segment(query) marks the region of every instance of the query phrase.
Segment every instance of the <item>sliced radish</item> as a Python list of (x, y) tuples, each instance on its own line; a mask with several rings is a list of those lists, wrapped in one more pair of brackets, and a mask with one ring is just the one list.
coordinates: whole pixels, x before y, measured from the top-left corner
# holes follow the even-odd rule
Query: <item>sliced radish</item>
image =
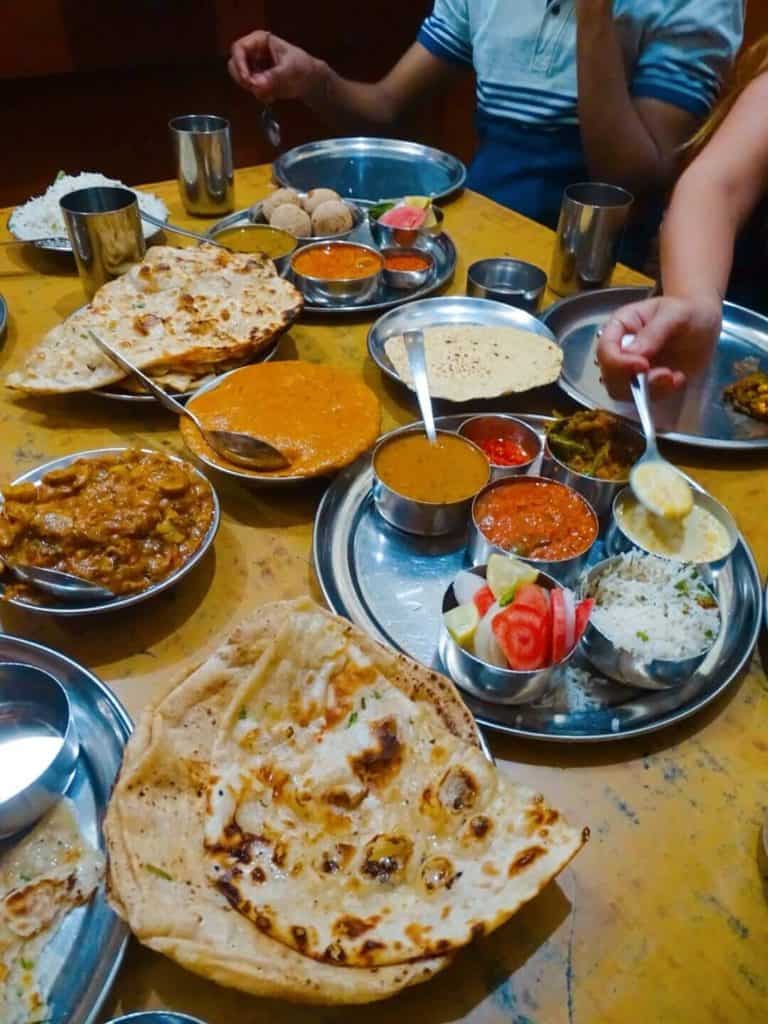
[(498, 602), (494, 602), (480, 622), (475, 632), (474, 641), (474, 654), (481, 660), (493, 666), (504, 668), (509, 667), (503, 652), (494, 634), (492, 625), (494, 617), (502, 610)]
[(517, 670), (530, 671), (544, 667), (548, 664), (548, 653), (550, 640), (548, 616), (525, 604), (515, 601), (500, 612), (493, 620), (493, 631), (508, 661), (510, 668)]
[(551, 592), (551, 664), (557, 664), (565, 657), (569, 650), (566, 644), (566, 616), (564, 595), (562, 589), (558, 588)]
[(567, 588), (562, 589), (565, 617), (565, 635), (566, 653), (570, 652), (574, 646), (576, 641), (575, 626), (575, 597), (573, 591)]
[(575, 643), (579, 642), (585, 631), (595, 602), (593, 598), (585, 598), (576, 605), (575, 614)]
[(453, 589), (456, 600), (458, 604), (467, 604), (473, 601), (474, 595), (486, 585), (485, 579), (467, 570), (463, 570), (458, 573), (453, 582)]
[(495, 601), (494, 595), (489, 586), (484, 586), (473, 595), (473, 602), (480, 616), (484, 616)]

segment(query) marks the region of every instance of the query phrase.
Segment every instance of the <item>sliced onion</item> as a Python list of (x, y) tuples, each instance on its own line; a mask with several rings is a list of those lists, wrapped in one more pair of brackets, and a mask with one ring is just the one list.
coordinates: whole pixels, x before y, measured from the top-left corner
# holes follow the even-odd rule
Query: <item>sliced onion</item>
[(575, 632), (575, 597), (573, 591), (568, 588), (562, 588), (565, 619), (565, 644), (566, 652), (570, 652), (574, 646), (576, 641)]
[(472, 602), (475, 594), (485, 586), (486, 581), (481, 577), (467, 570), (463, 570), (458, 573), (453, 582), (453, 589), (456, 600), (458, 604), (468, 604)]
[(496, 638), (492, 628), (493, 619), (502, 609), (498, 602), (494, 602), (479, 623), (474, 636), (474, 654), (481, 660), (491, 665), (502, 668), (508, 668), (508, 662)]

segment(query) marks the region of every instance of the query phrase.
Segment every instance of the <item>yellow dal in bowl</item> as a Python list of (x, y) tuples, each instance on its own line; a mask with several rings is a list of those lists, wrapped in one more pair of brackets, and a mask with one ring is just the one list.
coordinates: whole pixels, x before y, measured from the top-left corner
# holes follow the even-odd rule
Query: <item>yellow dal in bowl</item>
[(436, 445), (431, 444), (425, 434), (414, 432), (396, 436), (387, 442), (377, 451), (374, 461), (374, 470), (379, 479), (394, 492), (409, 499), (434, 504), (447, 504), (468, 499), (478, 492), (489, 480), (490, 470), (487, 458), (474, 444), (455, 434), (438, 432)]
[(633, 497), (629, 497), (616, 510), (617, 520), (627, 536), (651, 553), (684, 562), (703, 563), (715, 561), (727, 555), (732, 546), (729, 534), (723, 525), (711, 512), (699, 505), (694, 504), (692, 511), (682, 519), (664, 519), (651, 513)]
[(297, 243), (295, 238), (287, 232), (264, 225), (242, 225), (223, 230), (215, 235), (214, 241), (229, 248), (233, 251), (241, 253), (262, 253), (270, 258), (275, 259), (286, 256), (296, 248)]

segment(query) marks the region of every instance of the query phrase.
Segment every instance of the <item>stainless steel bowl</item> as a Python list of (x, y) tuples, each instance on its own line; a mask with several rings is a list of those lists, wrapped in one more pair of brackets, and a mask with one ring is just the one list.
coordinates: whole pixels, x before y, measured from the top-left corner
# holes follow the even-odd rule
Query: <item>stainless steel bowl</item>
[(69, 699), (63, 686), (49, 673), (30, 665), (6, 662), (0, 664), (0, 840), (28, 827), (46, 813), (66, 790), (73, 778), (79, 753), (79, 745)]
[[(145, 601), (175, 585), (199, 563), (213, 543), (220, 524), (220, 503), (216, 491), (204, 473), (188, 461), (166, 452), (164, 453), (171, 461), (187, 464), (210, 489), (213, 509), (211, 522), (200, 545), (188, 560), (167, 577), (138, 592), (86, 604), (56, 604), (34, 603), (21, 597), (9, 597), (7, 603), (31, 612), (70, 617), (114, 611)], [(91, 450), (74, 453), (38, 466), (12, 481), (13, 485), (29, 481), (35, 483), (39, 482), (45, 474), (52, 470), (63, 468), (80, 459), (89, 459), (126, 451), (128, 447), (116, 447)], [(0, 594), (4, 586), (0, 582)], [(136, 449), (140, 450), (157, 451), (152, 449)]]
[[(383, 260), (379, 251), (371, 246), (343, 241), (317, 242), (304, 246), (295, 252), (291, 259), (291, 275), (295, 283), (308, 301), (322, 305), (363, 304), (369, 301), (377, 292), (382, 281)], [(300, 255), (312, 249), (326, 246), (362, 248), (375, 255), (378, 262), (378, 269), (373, 273), (364, 277), (349, 279), (329, 279), (305, 275), (295, 269), (295, 263)]]
[(112, 1019), (105, 1024), (207, 1024), (202, 1019), (182, 1013), (165, 1010), (136, 1011)]
[[(717, 636), (705, 650), (689, 657), (677, 660), (657, 659), (646, 660), (618, 647), (590, 621), (582, 638), (582, 647), (585, 654), (596, 668), (613, 680), (631, 686), (651, 690), (663, 690), (682, 685), (699, 669), (717, 640)], [(589, 596), (593, 585), (599, 577), (617, 563), (619, 556), (613, 556), (602, 561), (590, 569), (582, 581), (580, 588), (581, 596)], [(716, 594), (709, 588), (714, 600), (718, 601)]]
[[(285, 254), (277, 257), (269, 257), (273, 262), (278, 273), (283, 274), (289, 266), (291, 258), (299, 244), (298, 240), (288, 232), (278, 228), (274, 228), (265, 223), (250, 223), (252, 224), (222, 225), (212, 228), (208, 233), (213, 240), (221, 240), (220, 236), (230, 234), (251, 240), (258, 245), (260, 238), (266, 238), (267, 234), (281, 236), (286, 248)], [(252, 248), (239, 248), (236, 237), (221, 242), (233, 251), (247, 254), (254, 252)], [(266, 250), (258, 250), (267, 254)]]
[(547, 276), (545, 272), (531, 263), (511, 258), (489, 258), (472, 263), (468, 269), (467, 282), (467, 295), (503, 302), (523, 309), (534, 314), (539, 310), (547, 284)]
[(443, 231), (444, 211), (439, 207), (433, 206), (436, 222), (433, 226), (410, 229), (391, 227), (383, 224), (368, 212), (368, 223), (372, 238), (379, 249), (394, 248), (418, 248), (421, 240), (426, 236), (439, 234)]
[[(561, 584), (569, 586), (576, 581), (588, 560), (591, 549), (598, 535), (599, 524), (593, 508), (582, 495), (577, 495), (592, 519), (594, 527), (594, 536), (589, 545), (576, 555), (565, 559), (555, 560), (536, 559), (527, 557), (514, 551), (509, 551), (491, 542), (482, 531), (477, 520), (477, 504), (492, 489), (503, 487), (511, 487), (521, 483), (540, 482), (553, 486), (566, 487), (563, 484), (540, 476), (508, 477), (493, 481), (477, 494), (473, 500), (468, 551), (474, 565), (486, 564), (491, 553), (513, 554), (520, 560), (551, 576)], [(570, 488), (565, 489), (577, 494)]]
[[(352, 227), (336, 234), (326, 235), (301, 236), (296, 239), (299, 246), (325, 241), (336, 241), (346, 239), (362, 225), (365, 219), (365, 215), (361, 207), (348, 199), (342, 197), (342, 200), (349, 209), (352, 215), (353, 223)], [(260, 201), (251, 206), (249, 210), (249, 218), (254, 225), (268, 225), (268, 221), (262, 212), (262, 202)], [(307, 192), (299, 192), (300, 197), (306, 196)]]
[[(383, 482), (377, 473), (377, 457), (384, 448), (409, 433), (424, 433), (423, 424), (418, 424), (412, 428), (396, 432), (381, 440), (374, 449), (372, 460), (373, 476), (373, 498), (379, 514), (391, 525), (407, 533), (431, 537), (457, 533), (466, 529), (474, 495), (449, 503), (434, 503), (421, 501), (402, 495)], [(487, 461), (484, 453), (464, 437), (465, 443), (471, 446)], [(438, 431), (438, 436), (445, 434), (457, 435), (449, 431)]]
[[(628, 477), (622, 480), (612, 481), (602, 479), (578, 472), (565, 464), (553, 453), (545, 437), (541, 473), (570, 487), (586, 498), (593, 508), (601, 522), (605, 522), (611, 515), (613, 503), (616, 497), (628, 484)], [(638, 444), (638, 458), (642, 455), (644, 448), (644, 439), (642, 434), (630, 425), (622, 422), (621, 431)]]
[[(726, 530), (729, 540), (728, 552), (716, 560), (691, 563), (715, 573), (725, 566), (739, 540), (739, 530), (735, 520), (729, 511), (713, 497), (696, 486), (692, 486), (694, 503), (711, 513)], [(612, 510), (612, 518), (605, 536), (605, 545), (607, 554), (616, 554), (628, 551), (634, 548), (664, 558), (670, 557), (647, 548), (625, 530), (620, 521), (620, 510), (626, 502), (635, 500), (631, 488), (627, 486), (621, 490), (614, 500)]]
[[(529, 703), (542, 697), (554, 684), (554, 673), (570, 660), (578, 647), (577, 643), (563, 660), (548, 667), (531, 671), (525, 671), (502, 668), (488, 664), (459, 645), (451, 636), (441, 619), (440, 635), (438, 643), (439, 654), (448, 673), (458, 686), (479, 699), (498, 704), (518, 704)], [(442, 614), (448, 612), (458, 604), (451, 584), (443, 595)], [(549, 590), (557, 589), (560, 584), (548, 574), (540, 572), (536, 583)], [(473, 567), (470, 571), (484, 579), (486, 575), (486, 564)]]
[[(383, 277), (386, 284), (395, 289), (406, 291), (414, 290), (423, 286), (434, 271), (434, 258), (428, 250), (424, 249), (403, 247), (399, 248), (382, 249), (381, 254), (385, 261), (383, 271)], [(412, 254), (424, 259), (428, 265), (424, 270), (397, 270), (387, 268), (386, 263), (387, 256), (400, 256), (405, 254)]]
[(459, 429), (458, 433), (479, 446), (486, 441), (498, 438), (513, 440), (525, 449), (529, 457), (525, 462), (515, 466), (499, 465), (489, 460), (491, 465), (491, 480), (527, 474), (542, 451), (542, 442), (537, 432), (523, 421), (511, 415), (499, 413), (477, 415), (465, 420)]

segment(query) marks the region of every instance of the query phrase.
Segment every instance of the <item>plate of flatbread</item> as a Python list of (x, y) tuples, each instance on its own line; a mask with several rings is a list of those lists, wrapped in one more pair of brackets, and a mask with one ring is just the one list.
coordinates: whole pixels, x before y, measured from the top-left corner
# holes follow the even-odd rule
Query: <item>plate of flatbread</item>
[(129, 745), (105, 820), (111, 902), (142, 943), (215, 982), (258, 995), (319, 1004), (358, 1004), (385, 998), (448, 967), (457, 950), (503, 924), (570, 862), (586, 840), (587, 832), (572, 827), (542, 797), (499, 772), (483, 751), (475, 722), (449, 679), (373, 642), (364, 632), (305, 599), (262, 606), (202, 665), (145, 712)]
[(296, 287), (278, 275), (271, 260), (258, 255), (231, 253), (216, 246), (202, 245), (195, 248), (152, 247), (141, 263), (99, 289), (91, 302), (51, 329), (6, 378), (7, 386), (33, 396), (93, 392), (117, 398), (154, 401), (148, 396), (135, 392), (122, 371), (93, 344), (88, 331), (93, 330), (166, 389), (181, 395), (188, 394), (216, 375), (273, 354), (277, 340), (302, 311), (302, 298)]

